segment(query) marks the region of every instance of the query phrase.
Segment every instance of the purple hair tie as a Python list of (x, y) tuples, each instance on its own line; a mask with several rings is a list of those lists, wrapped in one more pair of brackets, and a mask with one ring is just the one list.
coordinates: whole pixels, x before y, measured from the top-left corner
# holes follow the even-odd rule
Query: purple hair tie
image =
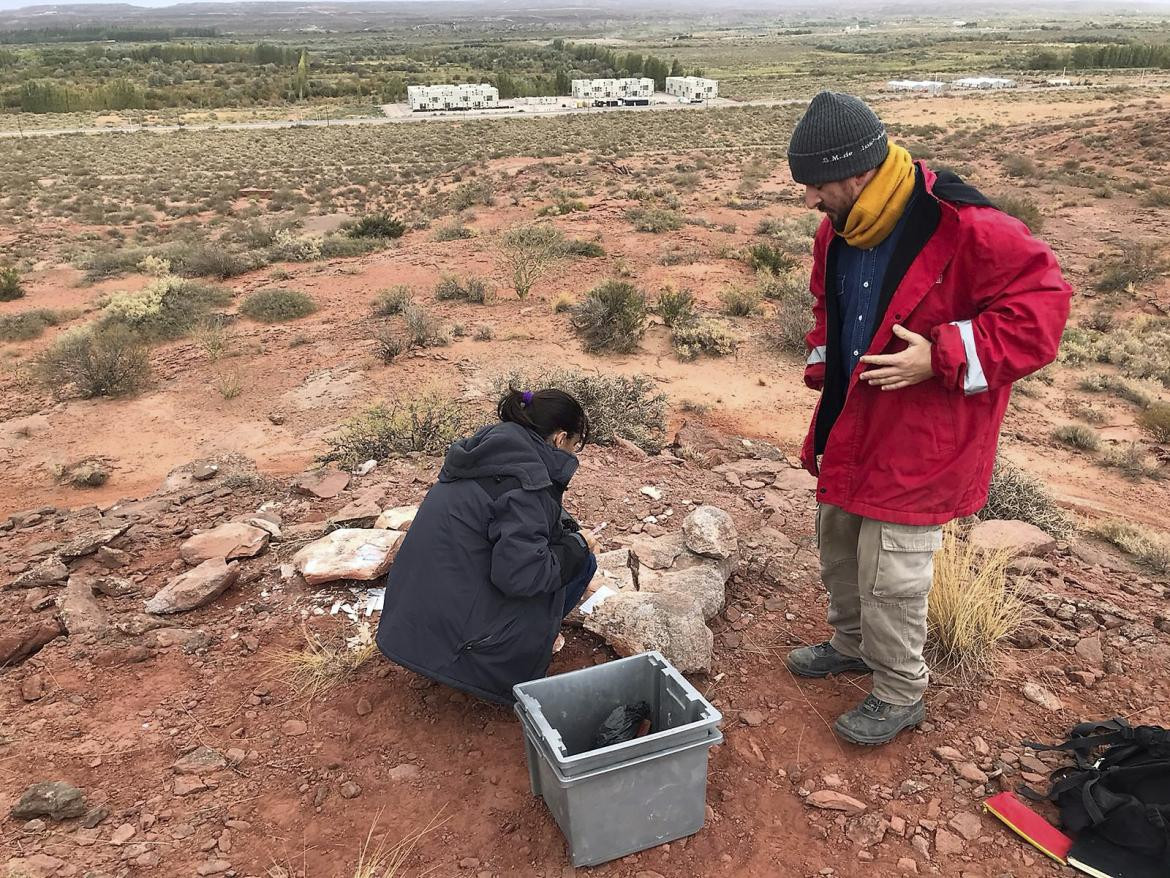
[(526, 391), (521, 394), (522, 403), (526, 407), (532, 404), (534, 395), (532, 391)]

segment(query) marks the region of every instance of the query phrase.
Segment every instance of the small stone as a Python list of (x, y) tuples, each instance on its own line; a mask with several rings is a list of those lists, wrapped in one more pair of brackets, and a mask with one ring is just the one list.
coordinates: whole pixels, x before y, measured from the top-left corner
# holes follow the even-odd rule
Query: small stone
[(988, 520), (979, 522), (970, 532), (969, 539), (972, 546), (986, 552), (1006, 550), (1016, 556), (1044, 556), (1057, 548), (1056, 540), (1038, 527), (1027, 522), (1015, 520)]
[(49, 681), (45, 676), (38, 674), (34, 674), (24, 679), (21, 684), (21, 696), (24, 701), (29, 702), (37, 701), (45, 696), (49, 690)]
[(191, 471), (191, 476), (194, 481), (207, 481), (214, 477), (219, 471), (219, 465), (212, 463), (197, 464)]
[(377, 529), (385, 529), (403, 532), (408, 531), (418, 511), (418, 506), (401, 506), (382, 511), (372, 526)]
[(945, 856), (956, 856), (962, 853), (965, 847), (963, 840), (945, 829), (940, 828), (936, 830), (934, 841), (936, 850)]
[(1029, 700), (1053, 712), (1058, 711), (1062, 709), (1062, 703), (1052, 692), (1035, 682), (1031, 681), (1025, 683), (1022, 690), (1025, 697)]
[(271, 537), (267, 530), (240, 522), (228, 522), (212, 529), (195, 535), (186, 540), (180, 547), (180, 555), (186, 563), (194, 566), (213, 559), (228, 561), (255, 557), (265, 550)]
[(640, 493), (651, 500), (656, 502), (661, 500), (663, 495), (661, 490), (659, 488), (652, 486), (645, 486), (640, 489)]
[(898, 860), (897, 865), (898, 871), (903, 874), (918, 874), (918, 869), (917, 862), (911, 858), (903, 857)]
[(60, 615), (66, 629), (70, 635), (93, 634), (101, 634), (108, 629), (107, 615), (97, 602), (93, 592), (93, 580), (87, 576), (72, 575), (59, 601)]
[(178, 775), (200, 775), (212, 773), (225, 769), (228, 765), (225, 757), (217, 751), (209, 747), (201, 746), (179, 758), (171, 767)]
[(1104, 656), (1100, 636), (1085, 637), (1078, 641), (1074, 648), (1075, 654), (1088, 664), (1089, 668), (1102, 668), (1104, 664)]
[[(330, 499), (335, 497), (347, 487), (350, 481), (350, 475), (345, 472), (330, 468), (324, 468), (301, 475), (293, 484), (293, 490), (298, 493), (323, 499)], [(283, 418), (279, 421), (273, 423), (283, 423)]]
[(64, 582), (69, 576), (69, 569), (59, 557), (51, 556), (18, 576), (9, 584), (9, 588), (31, 588), (41, 586), (57, 585)]
[(293, 565), (309, 585), (318, 585), (342, 579), (375, 580), (384, 575), (392, 563), (395, 551), (403, 535), (399, 531), (377, 529), (341, 528), (302, 548), (293, 558)]
[(230, 861), (217, 859), (207, 861), (199, 865), (196, 869), (198, 876), (207, 876), (221, 874), (229, 871), (233, 868)]
[(116, 846), (122, 846), (136, 834), (136, 829), (134, 825), (127, 823), (121, 825), (111, 834), (110, 843)]
[(400, 781), (415, 779), (419, 774), (420, 770), (417, 765), (406, 763), (408, 764), (401, 764), (390, 769), (388, 773), (389, 780)]
[(761, 725), (765, 718), (763, 713), (758, 710), (753, 709), (740, 712), (740, 718), (746, 725), (754, 727)]
[(205, 561), (171, 581), (146, 602), (145, 609), (148, 614), (169, 614), (189, 611), (210, 602), (237, 582), (240, 569), (238, 562), (227, 563), (221, 558), (213, 558)]
[(307, 725), (304, 721), (296, 719), (288, 719), (281, 725), (281, 730), (284, 735), (292, 737), (303, 735), (308, 731)]
[(948, 825), (967, 841), (975, 841), (982, 833), (982, 822), (978, 815), (968, 812), (962, 812), (957, 814), (948, 821)]
[(207, 787), (203, 780), (197, 776), (193, 776), (184, 775), (176, 778), (173, 789), (174, 794), (181, 797), (189, 795), (206, 789)]
[(934, 754), (940, 759), (947, 762), (958, 762), (962, 760), (962, 754), (955, 748), (948, 746), (940, 746), (933, 749)]
[(469, 857), (459, 860), (459, 867), (463, 869), (477, 869), (480, 864), (480, 860), (472, 857)]
[(28, 787), (10, 813), (14, 819), (26, 819), (47, 816), (55, 820), (60, 820), (82, 816), (87, 810), (81, 790), (63, 781), (48, 781), (35, 783)]
[(356, 705), (356, 711), (359, 716), (365, 716), (372, 712), (372, 706), (369, 700), (364, 696), (360, 696)]
[(64, 860), (42, 853), (37, 853), (21, 858), (13, 858), (8, 861), (6, 874), (18, 878), (49, 878), (57, 873), (65, 864)]
[(353, 799), (359, 796), (362, 791), (361, 787), (353, 781), (347, 781), (340, 785), (339, 792), (343, 799)]
[(962, 762), (955, 764), (955, 770), (958, 775), (964, 779), (972, 782), (982, 784), (988, 782), (988, 776), (972, 762)]
[(820, 809), (842, 811), (851, 816), (859, 815), (865, 812), (868, 807), (865, 803), (838, 791), (825, 789), (811, 793), (805, 800), (807, 804)]

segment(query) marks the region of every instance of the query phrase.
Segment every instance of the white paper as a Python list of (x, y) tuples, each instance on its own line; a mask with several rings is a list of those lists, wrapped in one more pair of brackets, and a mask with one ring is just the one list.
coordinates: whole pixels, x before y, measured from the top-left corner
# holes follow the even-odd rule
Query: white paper
[(580, 606), (580, 611), (585, 615), (591, 615), (594, 610), (598, 606), (609, 597), (614, 595), (618, 592), (606, 585), (602, 585), (585, 601)]

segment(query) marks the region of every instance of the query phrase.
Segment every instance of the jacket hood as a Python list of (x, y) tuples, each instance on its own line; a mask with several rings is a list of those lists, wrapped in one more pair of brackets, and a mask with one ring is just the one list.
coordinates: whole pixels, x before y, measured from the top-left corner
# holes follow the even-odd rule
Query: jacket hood
[(560, 450), (521, 425), (509, 422), (503, 422), (482, 428), (472, 436), (452, 443), (439, 477), (444, 482), (487, 477), (508, 476), (517, 478), (525, 490), (542, 490), (552, 485), (567, 486), (579, 465), (576, 455)]

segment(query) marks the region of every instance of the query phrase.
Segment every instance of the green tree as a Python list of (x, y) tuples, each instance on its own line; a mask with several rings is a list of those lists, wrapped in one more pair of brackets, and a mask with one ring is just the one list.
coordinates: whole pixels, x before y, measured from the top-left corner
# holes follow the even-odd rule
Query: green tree
[(305, 92), (308, 85), (308, 56), (307, 49), (302, 50), (298, 63), (294, 79), (294, 90), (297, 94), (297, 100), (303, 100), (305, 96)]

